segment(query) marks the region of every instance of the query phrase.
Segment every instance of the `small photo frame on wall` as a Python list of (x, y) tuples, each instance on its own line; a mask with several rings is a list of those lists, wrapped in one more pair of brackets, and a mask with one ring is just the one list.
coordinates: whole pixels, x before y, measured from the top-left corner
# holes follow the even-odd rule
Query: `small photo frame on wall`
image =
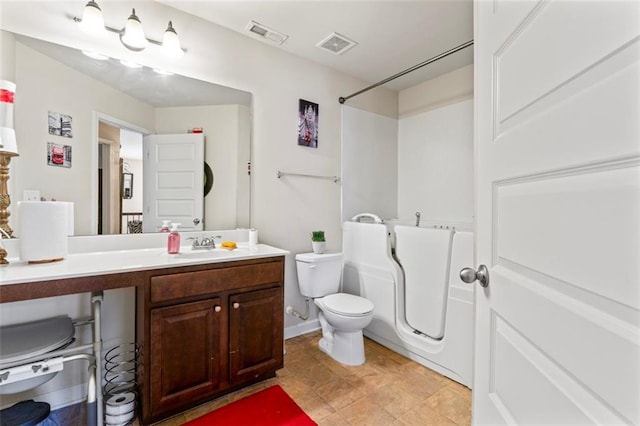
[(72, 147), (68, 145), (62, 145), (56, 144), (52, 142), (47, 142), (47, 164), (52, 166), (56, 166), (70, 168), (72, 164)]
[(70, 138), (74, 137), (73, 136), (72, 129), (72, 116), (56, 112), (48, 111), (48, 124), (49, 134), (59, 136)]
[(298, 145), (316, 148), (318, 147), (318, 129), (319, 105), (315, 103), (301, 99), (299, 100), (298, 135)]

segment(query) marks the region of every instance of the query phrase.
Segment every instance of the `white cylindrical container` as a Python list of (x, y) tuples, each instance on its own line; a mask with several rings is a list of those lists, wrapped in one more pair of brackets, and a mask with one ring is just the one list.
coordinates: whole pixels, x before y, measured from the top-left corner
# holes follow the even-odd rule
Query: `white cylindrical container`
[(17, 154), (17, 148), (16, 137), (14, 127), (14, 99), (16, 87), (15, 83), (5, 80), (0, 80), (0, 151)]
[(0, 127), (4, 127), (14, 129), (14, 99), (16, 88), (16, 84), (6, 80), (0, 80)]
[(249, 232), (249, 244), (250, 246), (254, 246), (258, 244), (258, 231), (255, 229), (250, 229)]
[(61, 260), (68, 255), (68, 236), (69, 208), (68, 203), (58, 202), (23, 201), (18, 203), (18, 215), (19, 219), (18, 236), (20, 240), (20, 260), (32, 263), (43, 263)]

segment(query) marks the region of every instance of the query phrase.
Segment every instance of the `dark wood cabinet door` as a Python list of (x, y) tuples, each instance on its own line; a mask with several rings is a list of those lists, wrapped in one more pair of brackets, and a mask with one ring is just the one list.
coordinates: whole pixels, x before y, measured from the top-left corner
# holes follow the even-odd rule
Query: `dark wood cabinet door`
[(283, 359), (283, 288), (273, 288), (232, 295), (229, 299), (230, 362), (230, 382), (234, 384), (251, 381), (259, 378), (262, 374), (273, 371), (282, 367)]
[(202, 301), (153, 309), (151, 310), (150, 369), (150, 384), (151, 412), (155, 415), (188, 405), (217, 391), (220, 385), (220, 369), (224, 358), (221, 352), (221, 333), (227, 309), (221, 306), (220, 298), (212, 298)]

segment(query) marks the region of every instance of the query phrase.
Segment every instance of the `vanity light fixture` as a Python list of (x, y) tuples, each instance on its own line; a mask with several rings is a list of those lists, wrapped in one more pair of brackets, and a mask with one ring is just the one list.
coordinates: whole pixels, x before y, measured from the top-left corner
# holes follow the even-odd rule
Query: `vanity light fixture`
[(84, 32), (97, 35), (106, 33), (104, 19), (102, 11), (98, 5), (94, 0), (90, 0), (85, 6), (82, 17), (82, 19), (77, 23)]
[(135, 13), (135, 9), (132, 9), (132, 13), (127, 20), (124, 31), (120, 35), (120, 40), (124, 46), (131, 50), (138, 51), (144, 50), (147, 46), (148, 42), (145, 36), (141, 21)]
[(177, 32), (173, 27), (172, 21), (169, 21), (167, 29), (165, 31), (162, 42), (151, 39), (146, 37), (140, 18), (136, 14), (135, 8), (130, 15), (123, 29), (117, 29), (105, 25), (102, 11), (98, 5), (94, 0), (90, 0), (85, 6), (82, 18), (73, 17), (73, 21), (77, 23), (82, 30), (87, 33), (93, 35), (101, 34), (109, 32), (118, 34), (121, 44), (130, 50), (138, 52), (143, 50), (150, 44), (160, 46), (163, 52), (168, 56), (174, 58), (182, 56), (185, 51), (181, 46)]
[(179, 38), (175, 30), (172, 25), (172, 21), (169, 21), (168, 26), (164, 33), (162, 45), (163, 50), (168, 56), (176, 58), (181, 57), (184, 53), (181, 47)]

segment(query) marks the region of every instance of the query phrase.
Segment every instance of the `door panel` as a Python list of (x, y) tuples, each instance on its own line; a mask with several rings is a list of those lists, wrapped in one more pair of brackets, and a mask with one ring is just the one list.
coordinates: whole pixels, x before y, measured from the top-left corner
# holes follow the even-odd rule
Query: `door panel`
[(144, 217), (143, 224), (145, 232), (158, 232), (164, 219), (180, 224), (180, 230), (203, 230), (203, 226), (204, 150), (204, 136), (200, 134), (179, 134), (177, 135), (153, 135), (145, 136), (143, 141), (144, 147), (143, 167), (144, 173)]
[(229, 321), (230, 335), (230, 383), (237, 383), (249, 381), (257, 378), (264, 373), (281, 367), (283, 362), (283, 347), (275, 343), (283, 341), (283, 325), (282, 321), (283, 295), (281, 288), (273, 288), (234, 295), (230, 296), (230, 317)]
[(639, 106), (640, 86), (640, 8), (638, 2), (584, 2), (556, 1), (492, 3), (478, 0), (475, 5), (476, 207), (476, 264), (489, 266), (490, 287), (476, 289), (476, 345), (474, 371), (473, 415), (475, 424), (533, 423), (576, 424), (640, 423), (640, 371), (640, 153)]
[(222, 302), (218, 297), (207, 300), (151, 310), (151, 334), (150, 345), (152, 365), (150, 370), (151, 396), (151, 410), (154, 416), (168, 411), (213, 394), (220, 386), (220, 370), (222, 361), (221, 344), (222, 312), (215, 309)]

